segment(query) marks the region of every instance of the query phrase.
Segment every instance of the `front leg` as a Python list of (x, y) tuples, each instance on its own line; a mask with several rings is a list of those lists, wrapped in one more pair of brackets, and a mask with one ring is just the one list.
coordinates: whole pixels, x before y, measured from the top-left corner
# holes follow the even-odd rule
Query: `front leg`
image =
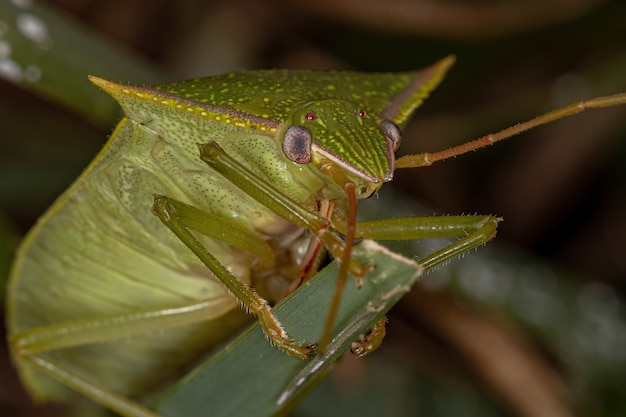
[[(426, 271), (444, 263), (472, 249), (485, 244), (495, 237), (497, 224), (501, 219), (493, 216), (442, 216), (438, 217), (414, 217), (377, 220), (357, 223), (357, 236), (379, 240), (416, 240), (428, 238), (459, 238), (458, 240), (422, 258), (417, 261)], [(367, 334), (360, 336), (358, 341), (354, 342), (351, 351), (357, 356), (363, 356), (370, 353), (379, 347), (385, 335), (386, 318), (384, 316), (373, 326)]]
[(419, 217), (398, 218), (361, 222), (357, 223), (357, 236), (377, 240), (416, 240), (430, 238), (458, 238), (458, 240), (418, 260), (419, 264), (427, 270), (442, 264), (470, 250), (485, 244), (496, 236), (497, 225), (501, 218), (489, 215), (473, 215), (469, 216), (453, 216)]
[(162, 196), (157, 196), (152, 209), (153, 213), (197, 256), (244, 306), (246, 310), (256, 315), (265, 333), (271, 342), (291, 356), (301, 359), (305, 359), (316, 351), (316, 344), (305, 345), (297, 343), (290, 338), (272, 312), (268, 302), (253, 289), (240, 281), (206, 249), (190, 231), (190, 225), (201, 223), (203, 217), (210, 217), (210, 214), (199, 210), (184, 217), (178, 216), (174, 207), (178, 202)]

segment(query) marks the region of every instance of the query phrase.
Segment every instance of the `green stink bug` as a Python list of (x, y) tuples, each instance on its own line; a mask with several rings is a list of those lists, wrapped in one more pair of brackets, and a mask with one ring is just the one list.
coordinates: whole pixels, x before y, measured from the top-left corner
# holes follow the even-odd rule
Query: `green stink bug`
[[(149, 88), (127, 86), (92, 77), (92, 81), (118, 101), (126, 115), (99, 156), (24, 240), (13, 268), (8, 296), (11, 349), (26, 385), (37, 399), (63, 399), (68, 395), (58, 381), (128, 416), (150, 415), (148, 411), (114, 400), (111, 391), (124, 398), (138, 395), (201, 352), (222, 340), (241, 324), (238, 303), (258, 318), (269, 340), (292, 357), (304, 359), (329, 346), (343, 288), (349, 273), (363, 286), (373, 265), (354, 259), (351, 253), (361, 238), (388, 240), (452, 237), (459, 240), (418, 261), (427, 270), (492, 239), (499, 219), (493, 216), (450, 216), (434, 218), (404, 218), (357, 222), (357, 200), (371, 196), (386, 182), (391, 181), (395, 169), (422, 166), (487, 145), (533, 127), (588, 108), (626, 103), (624, 94), (574, 104), (506, 130), (442, 152), (394, 158), (401, 141), (401, 129), (452, 64), (453, 58), (447, 58), (419, 72), (375, 74), (279, 70), (243, 72)], [(270, 306), (317, 271), (322, 253), (327, 252), (341, 263), (324, 333), (308, 340), (293, 340), (275, 317)], [(376, 348), (367, 340), (379, 340), (379, 334), (362, 339), (356, 353)], [(129, 339), (133, 343), (109, 343)]]

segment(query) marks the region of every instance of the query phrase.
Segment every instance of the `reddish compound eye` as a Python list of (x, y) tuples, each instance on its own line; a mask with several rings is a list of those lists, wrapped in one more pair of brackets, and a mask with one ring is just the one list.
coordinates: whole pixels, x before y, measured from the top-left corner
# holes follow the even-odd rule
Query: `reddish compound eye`
[(367, 112), (363, 109), (360, 109), (358, 113), (360, 117), (365, 117), (366, 113)]
[(306, 113), (305, 118), (310, 121), (315, 120), (316, 118), (315, 114), (310, 112), (308, 113)]

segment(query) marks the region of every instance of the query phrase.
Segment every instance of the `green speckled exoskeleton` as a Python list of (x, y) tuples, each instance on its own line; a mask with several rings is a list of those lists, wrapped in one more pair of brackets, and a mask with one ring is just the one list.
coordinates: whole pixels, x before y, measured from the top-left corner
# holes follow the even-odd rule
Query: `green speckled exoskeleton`
[[(450, 57), (420, 71), (400, 73), (365, 73), (330, 71), (273, 70), (242, 72), (148, 88), (123, 85), (94, 77), (90, 80), (118, 101), (125, 114), (107, 144), (81, 177), (66, 191), (25, 238), (13, 267), (8, 294), (10, 348), (25, 385), (36, 399), (64, 399), (69, 393), (63, 384), (127, 416), (153, 415), (125, 398), (139, 394), (174, 369), (229, 336), (242, 322), (239, 305), (258, 318), (269, 340), (288, 355), (302, 359), (323, 350), (333, 337), (331, 329), (347, 277), (352, 274), (360, 285), (366, 285), (371, 265), (355, 261), (350, 254), (360, 238), (383, 240), (438, 238), (458, 238), (452, 243), (418, 261), (426, 270), (493, 239), (499, 219), (493, 216), (453, 216), (422, 218), (398, 218), (357, 223), (357, 200), (372, 196), (400, 168), (419, 167), (487, 145), (533, 127), (593, 107), (600, 107), (626, 103), (624, 94), (577, 103), (500, 132), (442, 152), (395, 158), (401, 142), (401, 131), (416, 108), (438, 84), (454, 60)], [(270, 306), (316, 272), (324, 252), (341, 262), (336, 289), (323, 335), (311, 334), (309, 340), (293, 340), (275, 317)], [(356, 352), (362, 354), (377, 347), (384, 331), (380, 330), (356, 342)], [(136, 335), (132, 344), (123, 341)]]

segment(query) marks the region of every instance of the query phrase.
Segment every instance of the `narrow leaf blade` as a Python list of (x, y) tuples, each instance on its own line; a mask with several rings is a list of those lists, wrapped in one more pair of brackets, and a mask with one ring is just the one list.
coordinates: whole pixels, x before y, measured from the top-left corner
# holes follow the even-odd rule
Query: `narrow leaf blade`
[[(375, 269), (367, 275), (365, 285), (359, 290), (351, 279), (347, 285), (335, 328), (335, 336), (325, 353), (303, 361), (292, 358), (269, 344), (259, 325), (255, 325), (200, 366), (160, 397), (155, 406), (156, 411), (165, 417), (254, 415), (259, 416), (281, 414), (295, 404), (300, 396), (314, 385), (327, 371), (329, 366), (347, 350), (358, 335), (364, 333), (398, 301), (422, 275), (421, 267), (415, 262), (400, 256), (371, 241), (363, 241), (356, 250), (354, 254), (362, 263), (375, 265)], [(329, 303), (334, 290), (338, 266), (335, 261), (274, 309), (275, 313), (295, 340), (311, 343), (319, 337), (325, 321)]]

